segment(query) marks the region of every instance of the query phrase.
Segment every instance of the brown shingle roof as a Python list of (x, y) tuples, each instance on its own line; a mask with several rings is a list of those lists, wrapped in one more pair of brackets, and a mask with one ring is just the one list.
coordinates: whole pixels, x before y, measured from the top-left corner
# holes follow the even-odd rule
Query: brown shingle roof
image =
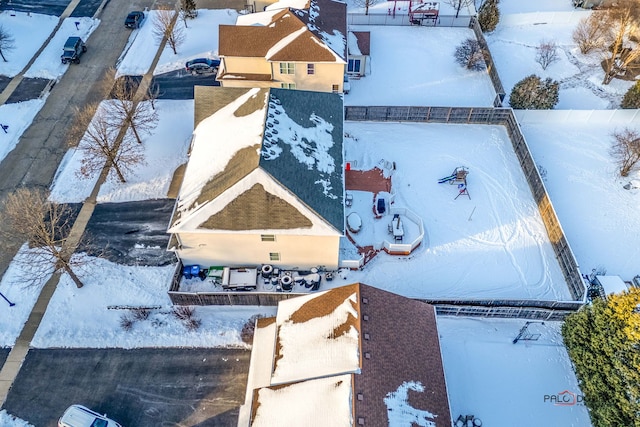
[(267, 192), (261, 184), (255, 184), (248, 190), (237, 197), (217, 213), (208, 218), (200, 227), (206, 229), (229, 230), (255, 230), (308, 228), (312, 227), (312, 222), (287, 202)]
[[(355, 375), (354, 395), (356, 420), (364, 416), (367, 426), (388, 426), (387, 407), (384, 400), (388, 394), (394, 392), (407, 381), (420, 382), (425, 388), (424, 392), (409, 392), (409, 404), (414, 408), (432, 413), (438, 416), (433, 420), (437, 427), (450, 427), (452, 424), (439, 342), (434, 308), (430, 305), (372, 287), (360, 284), (362, 348), (363, 358), (361, 375)], [(362, 393), (362, 401), (357, 398), (358, 393)]]
[(367, 32), (357, 31), (353, 31), (353, 33), (356, 38), (359, 50), (362, 55), (366, 56), (370, 56), (370, 32), (366, 31)]
[(320, 62), (335, 62), (336, 56), (329, 51), (326, 47), (323, 47), (322, 42), (314, 35), (311, 32), (305, 31), (281, 49), (268, 57), (266, 58), (271, 61), (298, 61), (303, 62), (307, 61)]
[(292, 13), (286, 9), (273, 17), (273, 24), (266, 26), (246, 26), (224, 25), (219, 25), (219, 56), (265, 57), (270, 49), (281, 40), (290, 34), (306, 26)]

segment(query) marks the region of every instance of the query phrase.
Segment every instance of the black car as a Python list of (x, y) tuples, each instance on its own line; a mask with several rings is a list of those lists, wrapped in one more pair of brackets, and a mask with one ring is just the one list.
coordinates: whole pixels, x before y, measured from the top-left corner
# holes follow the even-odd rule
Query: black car
[(144, 12), (140, 11), (132, 11), (134, 12), (130, 12), (125, 20), (125, 26), (126, 28), (135, 29), (139, 28), (142, 24), (145, 18), (145, 16)]
[(86, 45), (80, 37), (73, 36), (68, 38), (63, 48), (63, 53), (61, 56), (61, 60), (62, 64), (66, 64), (70, 62), (76, 63), (76, 64), (80, 63), (80, 58), (83, 53), (87, 51)]
[(207, 58), (198, 58), (188, 61), (185, 65), (186, 71), (192, 74), (217, 73), (220, 62), (221, 61)]

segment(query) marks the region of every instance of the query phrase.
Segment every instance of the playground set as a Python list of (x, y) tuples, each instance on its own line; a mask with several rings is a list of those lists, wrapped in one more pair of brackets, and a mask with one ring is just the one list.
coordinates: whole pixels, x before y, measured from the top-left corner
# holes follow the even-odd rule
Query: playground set
[(457, 183), (458, 193), (454, 200), (455, 200), (462, 195), (466, 195), (470, 199), (470, 195), (468, 191), (466, 178), (469, 172), (468, 168), (464, 166), (460, 166), (455, 168), (451, 174), (438, 180), (438, 184), (448, 183), (452, 185)]

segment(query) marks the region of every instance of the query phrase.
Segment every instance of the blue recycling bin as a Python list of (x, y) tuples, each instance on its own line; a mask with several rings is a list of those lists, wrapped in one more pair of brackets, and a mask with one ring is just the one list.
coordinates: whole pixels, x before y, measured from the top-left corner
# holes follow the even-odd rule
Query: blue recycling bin
[(188, 266), (183, 266), (183, 268), (182, 273), (185, 279), (190, 279), (193, 277), (197, 277), (200, 272), (200, 266), (198, 265), (186, 265)]

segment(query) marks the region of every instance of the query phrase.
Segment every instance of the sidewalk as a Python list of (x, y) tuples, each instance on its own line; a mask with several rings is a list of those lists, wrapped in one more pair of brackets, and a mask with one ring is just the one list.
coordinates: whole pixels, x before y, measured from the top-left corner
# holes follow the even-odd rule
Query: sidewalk
[[(50, 300), (56, 288), (60, 278), (60, 273), (55, 273), (47, 282), (43, 288), (17, 340), (0, 371), (0, 406), (5, 402), (12, 385), (30, 348), (30, 344), (41, 322)], [(77, 247), (95, 207), (97, 195), (101, 186), (108, 176), (109, 168), (105, 165), (90, 197), (85, 201), (66, 241), (65, 251), (70, 257)], [(146, 94), (153, 75), (153, 70), (156, 66), (165, 45), (164, 41), (160, 45), (149, 71), (143, 78), (136, 95), (137, 99), (142, 99), (141, 94)], [(68, 16), (80, 0), (74, 0), (64, 12)], [(93, 37), (100, 37), (99, 26)], [(120, 133), (119, 138), (124, 137), (125, 128)], [(107, 34), (107, 42), (112, 43)], [(8, 263), (2, 267), (4, 272)], [(118, 10), (113, 6), (111, 10)]]

